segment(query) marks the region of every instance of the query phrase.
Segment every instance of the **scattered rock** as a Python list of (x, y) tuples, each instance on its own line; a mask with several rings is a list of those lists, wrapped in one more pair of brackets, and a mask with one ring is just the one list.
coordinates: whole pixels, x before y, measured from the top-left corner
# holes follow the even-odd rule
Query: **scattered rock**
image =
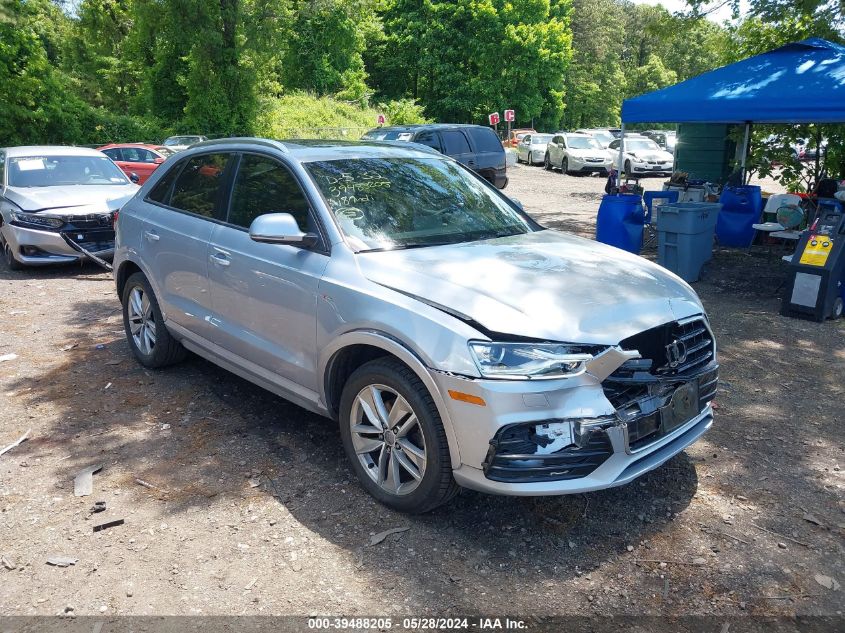
[(1, 556), (3, 557), (0, 557), (0, 563), (5, 569), (10, 570), (14, 570), (16, 569), (16, 565), (12, 562), (5, 556)]
[(634, 551), (634, 547), (632, 545), (628, 545), (627, 544), (626, 549), (628, 552), (632, 552)]
[(11, 354), (7, 354), (0, 356), (0, 362), (5, 362), (15, 360), (17, 357), (17, 355), (13, 353), (9, 353)]
[(819, 519), (809, 512), (804, 512), (803, 519), (818, 526), (825, 528), (825, 524)]
[(787, 545), (783, 542), (778, 542), (777, 544), (778, 548), (783, 549), (787, 549)]
[(826, 588), (834, 591), (838, 591), (840, 589), (840, 585), (838, 581), (832, 577), (820, 574), (816, 574), (814, 578), (817, 583), (822, 586)]
[(79, 560), (76, 558), (58, 555), (48, 557), (46, 563), (53, 566), (60, 567), (67, 567), (71, 565), (75, 565)]
[(706, 559), (702, 557), (698, 557), (693, 559), (692, 563), (695, 565), (701, 566), (706, 564)]

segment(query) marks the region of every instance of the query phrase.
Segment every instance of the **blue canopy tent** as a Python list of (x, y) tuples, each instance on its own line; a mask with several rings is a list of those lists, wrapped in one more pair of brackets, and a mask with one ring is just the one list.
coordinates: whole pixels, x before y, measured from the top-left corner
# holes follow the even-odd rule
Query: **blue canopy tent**
[[(622, 104), (622, 133), (626, 123), (662, 122), (683, 123), (725, 123), (746, 125), (742, 165), (744, 171), (750, 123), (824, 123), (845, 122), (845, 47), (820, 38), (810, 38), (716, 69), (669, 87), (626, 100)], [(620, 144), (620, 167), (622, 163), (622, 149)]]

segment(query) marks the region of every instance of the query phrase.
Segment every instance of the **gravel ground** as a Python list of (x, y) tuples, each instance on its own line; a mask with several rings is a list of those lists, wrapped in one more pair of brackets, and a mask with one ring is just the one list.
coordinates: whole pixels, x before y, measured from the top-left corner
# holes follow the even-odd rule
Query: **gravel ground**
[[(118, 303), (110, 276), (90, 265), (13, 273), (0, 266), (0, 355), (18, 355), (0, 363), (0, 448), (30, 429), (29, 439), (0, 458), (0, 615), (238, 614), (600, 614), (841, 615), (845, 582), (842, 411), (845, 346), (842, 322), (812, 323), (779, 317), (778, 286), (785, 270), (778, 257), (761, 252), (718, 251), (697, 289), (710, 313), (720, 345), (722, 379), (714, 428), (692, 448), (634, 483), (614, 490), (557, 498), (507, 498), (464, 492), (447, 506), (422, 517), (402, 516), (375, 503), (354, 481), (334, 425), (197, 358), (157, 373), (135, 364), (124, 341)], [(566, 176), (521, 166), (512, 169), (509, 190), (542, 223), (590, 236), (605, 179)], [(101, 464), (91, 497), (74, 497), (73, 477), (81, 468)], [(79, 559), (66, 569), (45, 563), (55, 554)], [(372, 536), (391, 528), (409, 528), (372, 545)], [(126, 523), (94, 533), (92, 527), (117, 518)], [(95, 500), (107, 503), (105, 512), (89, 513)]]

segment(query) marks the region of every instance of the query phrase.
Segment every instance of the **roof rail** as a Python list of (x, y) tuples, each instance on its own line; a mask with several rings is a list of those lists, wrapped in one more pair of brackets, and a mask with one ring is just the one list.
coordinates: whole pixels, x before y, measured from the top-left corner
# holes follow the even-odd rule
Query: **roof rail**
[(278, 150), (284, 153), (288, 153), (291, 151), (282, 143), (275, 140), (256, 137), (224, 137), (226, 138), (211, 139), (191, 145), (190, 148), (220, 145), (228, 145), (248, 143), (262, 145)]

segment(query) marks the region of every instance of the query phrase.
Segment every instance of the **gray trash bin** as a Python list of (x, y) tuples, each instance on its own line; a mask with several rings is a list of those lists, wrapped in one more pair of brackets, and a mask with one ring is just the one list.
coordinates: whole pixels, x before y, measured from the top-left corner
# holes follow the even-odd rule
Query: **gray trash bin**
[(687, 282), (693, 282), (699, 279), (702, 266), (712, 257), (713, 239), (718, 215), (722, 205), (718, 203), (696, 202), (680, 202), (657, 206), (658, 263), (678, 275)]

